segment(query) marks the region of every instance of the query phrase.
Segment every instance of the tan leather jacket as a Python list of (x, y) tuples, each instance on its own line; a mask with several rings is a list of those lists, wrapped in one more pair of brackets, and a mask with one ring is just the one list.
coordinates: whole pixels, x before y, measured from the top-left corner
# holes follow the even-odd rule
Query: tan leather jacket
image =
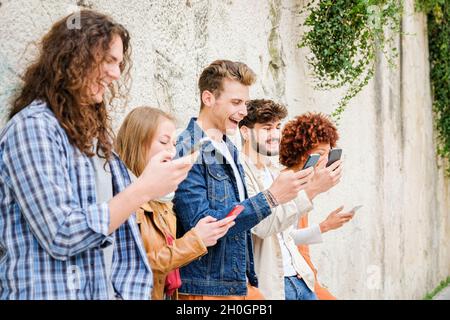
[[(185, 265), (197, 258), (207, 253), (207, 249), (202, 240), (193, 229), (187, 232), (183, 237), (176, 239), (176, 217), (173, 211), (171, 203), (165, 203), (152, 201), (141, 206), (136, 215), (147, 256), (153, 272), (154, 287), (152, 293), (152, 299), (161, 301), (164, 297), (164, 292), (165, 278), (170, 271)], [(171, 234), (175, 239), (172, 246), (166, 245), (165, 232)]]

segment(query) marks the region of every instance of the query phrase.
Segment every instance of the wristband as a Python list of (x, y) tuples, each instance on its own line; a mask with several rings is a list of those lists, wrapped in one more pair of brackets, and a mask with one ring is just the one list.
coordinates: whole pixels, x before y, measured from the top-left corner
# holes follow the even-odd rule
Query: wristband
[(279, 204), (271, 192), (267, 189), (268, 190), (263, 191), (264, 196), (265, 196), (268, 203), (271, 208), (277, 207)]

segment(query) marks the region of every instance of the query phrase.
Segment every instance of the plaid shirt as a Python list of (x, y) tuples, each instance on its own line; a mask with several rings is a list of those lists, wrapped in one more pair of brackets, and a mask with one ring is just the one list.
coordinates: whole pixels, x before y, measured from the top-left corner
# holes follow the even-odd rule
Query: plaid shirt
[[(0, 134), (0, 299), (107, 299), (108, 286), (102, 248), (115, 241), (111, 274), (112, 282), (116, 292), (124, 299), (149, 299), (153, 283), (151, 270), (142, 243), (134, 214), (113, 235), (108, 235), (109, 211), (107, 203), (96, 203), (95, 174), (94, 169), (88, 158), (69, 142), (67, 135), (46, 103), (36, 101), (16, 115), (6, 126)], [(124, 164), (114, 155), (109, 162), (113, 179), (113, 193), (117, 194), (131, 182)]]

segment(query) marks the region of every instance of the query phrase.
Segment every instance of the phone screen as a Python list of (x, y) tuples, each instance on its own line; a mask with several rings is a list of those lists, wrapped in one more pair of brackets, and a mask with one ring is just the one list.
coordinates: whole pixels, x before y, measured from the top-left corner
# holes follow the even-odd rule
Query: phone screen
[(342, 153), (342, 149), (338, 148), (336, 148), (331, 150), (328, 157), (328, 161), (326, 165), (326, 167), (328, 167), (341, 158)]
[(320, 155), (318, 154), (310, 154), (303, 168), (301, 169), (303, 170), (316, 165), (320, 157)]

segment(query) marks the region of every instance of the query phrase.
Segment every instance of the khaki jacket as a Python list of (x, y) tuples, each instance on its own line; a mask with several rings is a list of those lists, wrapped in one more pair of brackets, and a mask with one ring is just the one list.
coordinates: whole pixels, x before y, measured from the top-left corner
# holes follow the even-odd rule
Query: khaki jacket
[[(272, 209), (272, 214), (263, 220), (252, 229), (253, 242), (254, 246), (255, 269), (259, 280), (259, 287), (266, 299), (285, 300), (284, 276), (284, 272), (281, 248), (277, 234), (281, 233), (292, 257), (293, 267), (309, 288), (314, 292), (315, 279), (314, 272), (302, 256), (290, 235), (290, 231), (297, 225), (300, 217), (312, 209), (312, 204), (309, 200), (305, 192), (301, 191), (295, 201), (291, 201), (285, 204)], [(259, 170), (248, 157), (242, 154), (242, 162), (245, 172), (245, 176), (249, 197), (250, 197), (266, 189), (263, 184), (264, 178), (264, 169)], [(279, 173), (279, 169), (269, 162), (266, 167), (268, 168), (274, 179)]]
[[(171, 203), (164, 203), (156, 201), (152, 201), (141, 206), (136, 215), (147, 256), (153, 272), (154, 287), (152, 293), (152, 299), (161, 301), (164, 297), (164, 289), (166, 276), (172, 270), (183, 266), (195, 259), (207, 253), (207, 249), (203, 242), (193, 229), (187, 232), (183, 237), (176, 239), (176, 217), (173, 211)], [(167, 245), (165, 235), (166, 232), (173, 236), (174, 241), (172, 246)]]

